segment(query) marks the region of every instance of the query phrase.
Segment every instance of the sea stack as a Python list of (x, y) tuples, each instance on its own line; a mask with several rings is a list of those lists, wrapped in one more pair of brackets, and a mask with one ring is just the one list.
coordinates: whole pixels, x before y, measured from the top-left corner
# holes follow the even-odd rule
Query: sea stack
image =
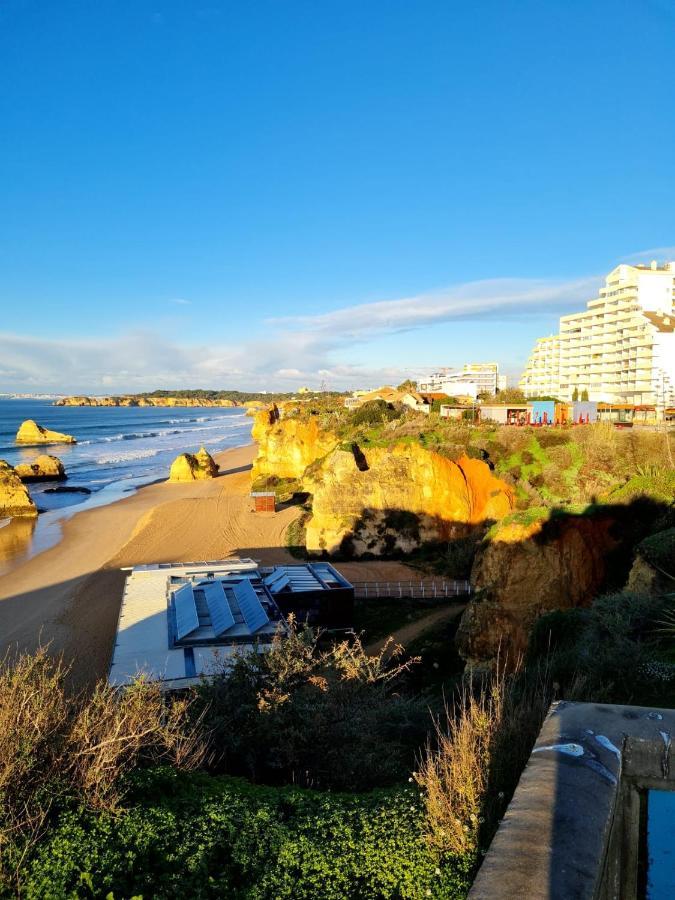
[(4, 460), (0, 460), (0, 517), (33, 517), (37, 515), (37, 509), (27, 489), (11, 465)]
[(26, 420), (21, 425), (17, 433), (16, 439), (16, 443), (35, 444), (65, 443), (72, 444), (76, 443), (76, 439), (72, 436), (47, 429), (39, 425), (33, 420)]
[(218, 473), (219, 467), (203, 446), (197, 454), (184, 453), (177, 457), (171, 465), (169, 481), (174, 482), (186, 482), (214, 478)]
[(42, 454), (31, 463), (18, 464), (15, 468), (15, 472), (23, 482), (58, 481), (64, 481), (67, 477), (65, 468), (61, 460), (54, 456)]

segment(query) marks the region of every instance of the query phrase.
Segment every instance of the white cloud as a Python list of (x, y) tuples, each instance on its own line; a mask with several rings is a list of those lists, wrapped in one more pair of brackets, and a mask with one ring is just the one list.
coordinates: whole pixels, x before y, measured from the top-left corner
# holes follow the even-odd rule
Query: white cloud
[[(116, 393), (166, 388), (296, 389), (301, 383), (316, 387), (323, 381), (331, 388), (339, 389), (399, 382), (411, 374), (409, 368), (353, 365), (349, 360), (350, 348), (392, 333), (428, 329), (440, 323), (487, 319), (498, 322), (510, 317), (569, 312), (579, 309), (594, 295), (603, 278), (596, 276), (573, 279), (495, 279), (470, 282), (410, 297), (347, 306), (324, 313), (275, 319), (266, 324), (265, 335), (245, 341), (221, 340), (213, 332), (205, 335), (204, 343), (191, 345), (171, 340), (153, 331), (136, 331), (113, 338), (67, 339), (40, 339), (0, 332), (0, 390), (40, 391), (44, 390), (91, 393)], [(668, 257), (662, 251), (647, 251), (634, 257)], [(169, 302), (187, 306), (190, 301), (176, 297)]]
[(169, 301), (170, 303), (178, 305), (191, 305), (192, 301), (188, 299), (177, 297), (179, 298), (171, 298)]
[(346, 307), (321, 314), (274, 319), (269, 323), (279, 327), (299, 329), (314, 334), (326, 334), (333, 340), (344, 338), (354, 341), (379, 334), (414, 329), (459, 319), (478, 319), (497, 314), (506, 315), (526, 315), (555, 310), (566, 311), (578, 307), (593, 295), (602, 281), (598, 276), (573, 280), (495, 279), (465, 283), (447, 289), (401, 299), (380, 301)]

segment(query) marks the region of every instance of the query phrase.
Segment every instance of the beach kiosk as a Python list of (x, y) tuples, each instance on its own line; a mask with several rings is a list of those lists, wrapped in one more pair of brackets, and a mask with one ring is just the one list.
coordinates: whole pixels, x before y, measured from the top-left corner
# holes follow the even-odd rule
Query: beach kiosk
[(276, 512), (276, 495), (274, 491), (268, 491), (264, 492), (251, 492), (251, 496), (253, 499), (253, 511), (257, 513), (262, 512)]

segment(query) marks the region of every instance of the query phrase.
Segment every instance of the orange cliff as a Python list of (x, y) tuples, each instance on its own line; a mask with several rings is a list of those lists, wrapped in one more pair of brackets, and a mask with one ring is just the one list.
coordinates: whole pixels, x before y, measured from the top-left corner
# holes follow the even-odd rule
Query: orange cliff
[(341, 552), (356, 555), (408, 552), (427, 541), (446, 541), (464, 534), (474, 525), (500, 519), (513, 510), (514, 498), (512, 488), (494, 476), (485, 462), (462, 456), (455, 462), (415, 444), (405, 443), (389, 448), (375, 448), (353, 451), (336, 450), (302, 483), (313, 495), (312, 516), (307, 524), (306, 535), (307, 549), (313, 551)]
[(339, 441), (338, 437), (332, 433), (320, 430), (315, 417), (306, 421), (293, 417), (282, 419), (278, 406), (274, 405), (255, 414), (252, 430), (252, 438), (258, 445), (258, 454), (253, 465), (253, 479), (262, 476), (275, 476), (279, 478), (301, 479), (308, 467), (335, 449)]
[(339, 436), (321, 429), (315, 418), (282, 417), (275, 405), (255, 415), (252, 435), (258, 444), (258, 455), (254, 463), (253, 478), (270, 477), (297, 479), (313, 497), (311, 517), (306, 524), (306, 546), (309, 551), (341, 552), (357, 556), (367, 553), (375, 555), (413, 550), (425, 541), (447, 540), (464, 534), (477, 524), (499, 520), (514, 509), (513, 489), (494, 475), (484, 462), (463, 456), (453, 461), (413, 443), (402, 443), (389, 448), (341, 449)]

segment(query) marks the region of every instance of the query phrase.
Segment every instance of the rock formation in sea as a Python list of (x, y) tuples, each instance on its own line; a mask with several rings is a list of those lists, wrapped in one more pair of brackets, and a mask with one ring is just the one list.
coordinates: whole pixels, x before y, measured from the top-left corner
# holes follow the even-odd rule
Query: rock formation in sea
[(15, 472), (20, 477), (23, 482), (56, 481), (64, 481), (67, 477), (65, 468), (61, 460), (54, 456), (43, 454), (37, 457), (32, 463), (22, 463), (15, 466)]
[(33, 420), (26, 420), (21, 425), (16, 436), (17, 443), (34, 444), (67, 443), (71, 444), (76, 443), (76, 439), (72, 436), (47, 429), (39, 425)]
[(492, 527), (475, 558), (471, 578), (476, 595), (463, 614), (457, 634), (457, 645), (460, 653), (467, 662), (480, 666), (492, 663), (499, 655), (512, 663), (525, 651), (533, 622), (543, 613), (586, 605), (598, 594), (606, 575), (608, 555), (618, 544), (612, 535), (613, 517), (609, 514), (596, 516), (566, 515), (550, 518), (550, 512), (542, 510), (540, 515), (530, 511), (508, 517)]
[(0, 517), (33, 517), (37, 515), (37, 509), (31, 498), (28, 490), (11, 465), (4, 460), (0, 460)]
[(220, 468), (203, 446), (196, 454), (185, 453), (178, 456), (171, 465), (169, 477), (170, 482), (185, 482), (215, 478)]

